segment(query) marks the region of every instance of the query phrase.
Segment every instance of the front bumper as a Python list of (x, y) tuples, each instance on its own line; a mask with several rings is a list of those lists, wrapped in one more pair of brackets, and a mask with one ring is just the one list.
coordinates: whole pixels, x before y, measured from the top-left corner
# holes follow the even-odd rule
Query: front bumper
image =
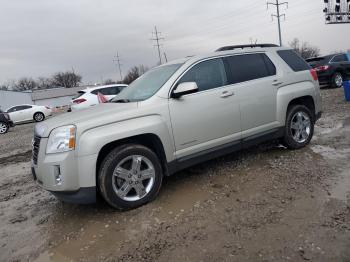
[[(78, 190), (74, 191), (53, 191), (47, 190), (51, 193), (57, 198), (65, 202), (76, 204), (90, 204), (95, 203), (97, 198), (96, 195), (96, 187), (87, 187), (85, 188), (79, 188)], [(40, 186), (44, 188), (43, 183), (37, 179), (35, 168), (33, 162), (32, 165), (31, 170), (34, 181), (36, 181)]]
[(41, 187), (55, 195), (58, 198), (68, 202), (85, 204), (90, 203), (94, 203), (96, 200), (96, 167), (97, 155), (91, 155), (78, 157), (75, 151), (53, 154), (46, 154), (45, 151), (48, 138), (40, 138), (39, 146), (36, 161), (32, 161), (32, 173), (34, 178)]

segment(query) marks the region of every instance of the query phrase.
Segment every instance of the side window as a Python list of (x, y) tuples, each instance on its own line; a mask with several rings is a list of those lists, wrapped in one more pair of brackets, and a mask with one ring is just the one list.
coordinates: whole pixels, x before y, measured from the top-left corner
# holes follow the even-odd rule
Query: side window
[(18, 107), (17, 106), (15, 107), (10, 108), (7, 112), (9, 113), (18, 111)]
[(199, 91), (203, 91), (227, 85), (227, 79), (224, 64), (221, 58), (217, 58), (198, 63), (187, 72), (185, 74), (180, 80), (177, 84), (185, 82), (196, 82), (198, 87)]
[(225, 62), (228, 67), (229, 75), (229, 80), (230, 84), (234, 84), (238, 83), (252, 80), (266, 77), (271, 76), (276, 74), (276, 69), (274, 65), (268, 57), (264, 54), (250, 54), (246, 55), (237, 55), (225, 58)]
[(110, 88), (100, 88), (102, 89), (97, 89), (92, 91), (91, 93), (97, 95), (99, 93), (100, 93), (104, 95), (110, 95)]
[(119, 92), (120, 94), (121, 88), (117, 86), (112, 86), (114, 87), (110, 87), (110, 95), (117, 95)]
[(344, 62), (348, 61), (347, 58), (347, 56), (345, 55), (338, 55), (334, 57), (331, 62), (335, 62), (333, 63), (340, 62)]
[(25, 106), (21, 106), (21, 110), (29, 109), (33, 107), (32, 106), (26, 105)]
[(286, 62), (293, 71), (297, 72), (302, 71), (309, 70), (312, 68), (306, 63), (307, 62), (303, 59), (297, 54), (292, 50), (279, 50), (281, 51), (277, 51), (278, 55)]

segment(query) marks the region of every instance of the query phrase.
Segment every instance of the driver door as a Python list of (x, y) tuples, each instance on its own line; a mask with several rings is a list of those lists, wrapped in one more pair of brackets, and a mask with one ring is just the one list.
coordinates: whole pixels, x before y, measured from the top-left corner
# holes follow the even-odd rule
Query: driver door
[(170, 98), (169, 103), (170, 114), (176, 150), (176, 157), (180, 158), (198, 153), (202, 153), (233, 142), (240, 146), (241, 131), (239, 102), (237, 96), (235, 96), (235, 87), (227, 85), (227, 78), (224, 64), (222, 58), (215, 58), (198, 63), (188, 70), (180, 79), (175, 86), (184, 82), (196, 82), (198, 88), (198, 92), (191, 94), (185, 95), (179, 98)]
[(16, 123), (21, 121), (21, 115), (20, 108), (22, 107), (18, 106), (15, 106), (7, 110), (8, 115), (9, 114), (11, 121), (14, 121), (12, 122)]

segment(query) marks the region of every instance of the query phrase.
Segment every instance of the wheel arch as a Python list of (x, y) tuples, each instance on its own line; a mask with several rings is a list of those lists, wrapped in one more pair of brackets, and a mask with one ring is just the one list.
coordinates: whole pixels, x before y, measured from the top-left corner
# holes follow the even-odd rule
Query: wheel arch
[(43, 112), (39, 111), (35, 111), (33, 114), (33, 118), (35, 121), (35, 118), (34, 118), (36, 114), (40, 113), (41, 114), (44, 116), (45, 119), (45, 114)]
[(305, 106), (311, 111), (312, 115), (315, 118), (313, 119), (314, 121), (316, 116), (315, 107), (315, 103), (313, 97), (309, 95), (305, 96), (303, 96), (301, 97), (295, 98), (289, 102), (287, 109), (287, 113), (291, 106), (296, 105), (303, 105)]
[(98, 153), (96, 164), (96, 178), (97, 178), (100, 167), (103, 160), (108, 154), (110, 152), (117, 147), (121, 145), (128, 144), (139, 144), (144, 146), (150, 149), (157, 155), (160, 160), (163, 171), (165, 175), (169, 175), (166, 156), (163, 144), (160, 138), (156, 135), (152, 133), (145, 133), (147, 134), (142, 134), (121, 139), (110, 142), (103, 146)]

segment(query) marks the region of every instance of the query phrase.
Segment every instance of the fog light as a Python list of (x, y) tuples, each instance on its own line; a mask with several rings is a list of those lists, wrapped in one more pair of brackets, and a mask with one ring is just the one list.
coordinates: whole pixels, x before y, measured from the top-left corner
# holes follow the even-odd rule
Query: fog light
[(55, 166), (54, 167), (54, 176), (56, 185), (62, 185), (62, 178), (61, 174), (60, 167), (59, 165)]

